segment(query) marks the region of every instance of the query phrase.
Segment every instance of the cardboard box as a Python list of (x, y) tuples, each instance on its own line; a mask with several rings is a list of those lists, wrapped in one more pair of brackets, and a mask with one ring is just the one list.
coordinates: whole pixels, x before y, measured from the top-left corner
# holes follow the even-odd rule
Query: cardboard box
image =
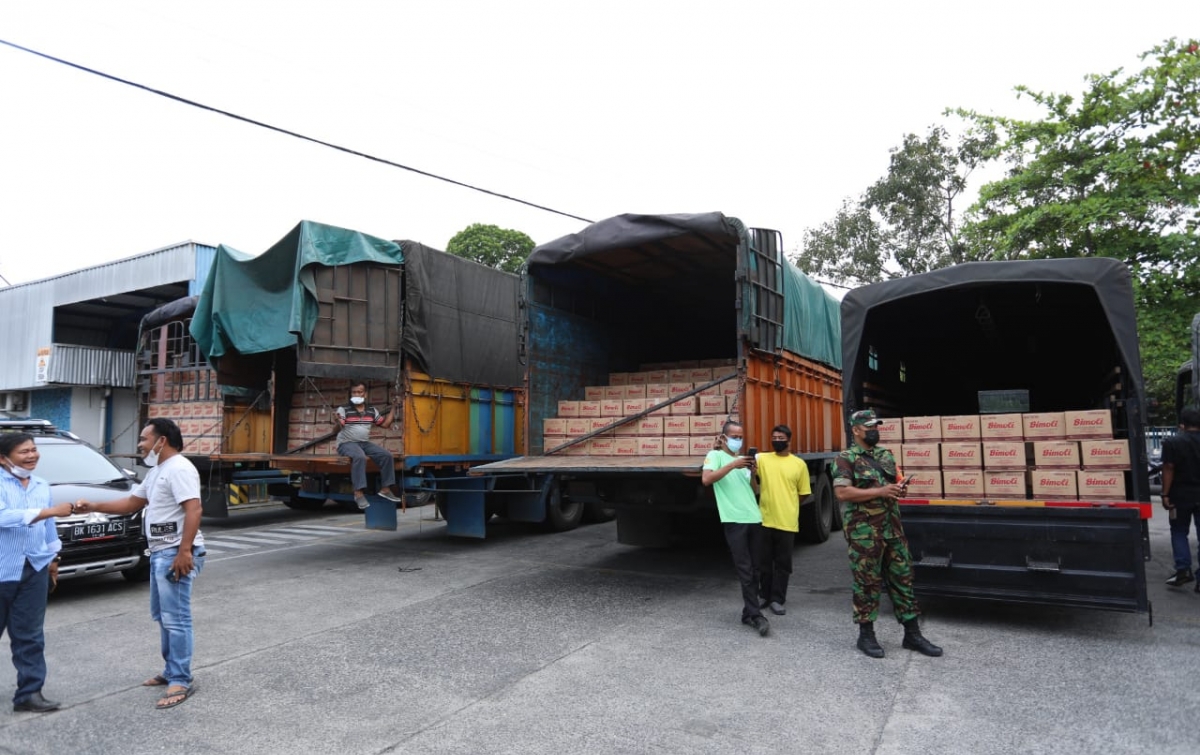
[(1028, 473), (1030, 481), (1030, 494), (1033, 500), (1078, 500), (1077, 475), (1075, 470), (1038, 469)]
[(615, 455), (616, 439), (609, 437), (592, 438), (589, 442), (589, 455), (604, 456), (611, 456)]
[(682, 378), (695, 384), (702, 384), (712, 381), (714, 376), (712, 367), (695, 367), (686, 371), (686, 377)]
[(559, 400), (558, 405), (557, 417), (566, 418), (576, 418), (580, 416), (579, 411), (581, 402), (577, 401)]
[(719, 433), (721, 427), (724, 421), (723, 416), (688, 416), (689, 424), (689, 430), (688, 434), (694, 436), (700, 435), (712, 437)]
[(941, 463), (944, 468), (970, 468), (981, 469), (983, 465), (983, 457), (980, 443), (942, 442), (941, 447)]
[(1064, 412), (1057, 413), (1030, 413), (1022, 414), (1023, 433), (1025, 440), (1065, 440), (1065, 425)]
[(650, 384), (656, 383), (663, 384), (670, 383), (670, 371), (666, 369), (654, 369), (646, 372), (642, 373), (645, 377), (645, 383)]
[(904, 443), (901, 447), (901, 468), (908, 471), (910, 467), (916, 469), (937, 469), (940, 465), (939, 443)]
[(671, 397), (686, 393), (692, 390), (695, 386), (690, 382), (673, 380), (668, 385), (668, 392)]
[(584, 396), (585, 400), (594, 401), (599, 401), (604, 399), (607, 386), (586, 386), (584, 390)]
[(903, 426), (903, 437), (906, 442), (936, 442), (941, 440), (941, 416), (919, 416), (902, 418)]
[(567, 424), (568, 420), (564, 418), (551, 418), (543, 420), (543, 432), (545, 436), (567, 436)]
[(714, 449), (716, 444), (715, 436), (692, 436), (690, 439), (690, 455), (695, 456), (705, 456), (710, 451)]
[(1030, 465), (1036, 469), (1061, 468), (1079, 469), (1080, 463), (1079, 443), (1074, 441), (1037, 441), (1029, 444), (1032, 449), (1032, 455), (1030, 459)]
[(577, 438), (588, 434), (591, 430), (591, 420), (586, 418), (567, 418), (566, 421), (565, 437), (570, 438)]
[(646, 398), (654, 400), (657, 403), (665, 400), (670, 397), (669, 384), (665, 383), (653, 383), (645, 385)]
[(625, 397), (625, 392), (626, 386), (605, 386), (603, 392), (602, 400), (608, 400), (623, 401)]
[[(601, 431), (610, 426), (613, 422), (615, 418), (607, 417), (603, 417), (599, 418), (587, 418), (588, 426), (588, 432), (594, 432)], [(612, 435), (611, 431), (605, 434)]]
[(1125, 473), (1121, 471), (1111, 470), (1084, 469), (1077, 472), (1077, 483), (1079, 500), (1117, 501), (1126, 499)]
[(1027, 490), (1027, 483), (1025, 471), (1020, 470), (984, 470), (984, 492), (986, 497), (990, 499), (1007, 499), (1020, 500), (1026, 498)]
[(1112, 414), (1110, 410), (1103, 409), (1101, 410), (1079, 411), (1070, 411), (1064, 412), (1064, 420), (1066, 439), (1087, 439), (1091, 440), (1112, 439), (1113, 435)]
[(651, 381), (649, 375), (644, 372), (636, 372), (632, 373), (628, 373), (626, 379), (626, 385), (644, 385)]
[(1080, 443), (1080, 452), (1082, 467), (1086, 469), (1094, 468), (1116, 470), (1127, 470), (1131, 468), (1131, 458), (1128, 440), (1085, 440)]
[(659, 416), (647, 416), (636, 422), (637, 434), (640, 436), (653, 436), (662, 437), (664, 434), (664, 418)]
[(628, 385), (622, 386), (623, 390), (622, 399), (646, 399), (646, 385), (641, 384), (639, 385)]
[(713, 385), (703, 389), (697, 395), (701, 397), (710, 396), (722, 396), (720, 383), (716, 385)]
[(690, 437), (686, 436), (680, 436), (678, 437), (665, 437), (663, 441), (663, 456), (687, 456), (691, 455)]
[(629, 373), (623, 372), (616, 372), (612, 373), (609, 373), (608, 381), (609, 385), (627, 385), (629, 382)]
[(614, 418), (624, 416), (623, 409), (624, 399), (619, 398), (613, 399), (607, 398), (600, 402), (600, 416)]
[(638, 436), (638, 421), (634, 420), (620, 425), (613, 430), (613, 434), (617, 436)]
[(578, 416), (587, 418), (602, 417), (602, 402), (598, 401), (585, 401), (578, 402)]
[(982, 469), (950, 469), (942, 471), (943, 485), (943, 494), (946, 499), (978, 499), (984, 497), (984, 475)]
[(699, 407), (699, 400), (697, 396), (691, 396), (680, 400), (670, 406), (668, 411), (672, 415), (694, 415), (698, 413)]
[(663, 439), (660, 435), (659, 437), (638, 437), (638, 455), (645, 456), (663, 456)]
[(648, 407), (647, 399), (643, 398), (635, 398), (633, 399), (625, 399), (622, 403), (622, 416), (631, 416), (645, 411)]
[(941, 498), (943, 494), (943, 473), (937, 470), (919, 469), (911, 472), (911, 478), (908, 485), (907, 497), (919, 499), (926, 498)]
[(941, 416), (941, 432), (942, 440), (968, 441), (973, 440), (977, 441), (981, 439), (980, 419), (979, 415), (959, 415), (955, 416)]
[(557, 455), (576, 456), (582, 456), (589, 455), (591, 450), (591, 440), (581, 442), (560, 451)]
[(727, 410), (727, 397), (722, 395), (708, 396), (701, 395), (699, 398), (699, 412), (703, 415), (724, 415)]
[(668, 382), (675, 383), (690, 382), (691, 380), (689, 376), (690, 372), (690, 368), (676, 367), (668, 371)]
[(996, 414), (994, 415), (981, 415), (980, 420), (980, 430), (982, 440), (1022, 440), (1024, 436), (1024, 428), (1021, 414)]
[(638, 455), (639, 443), (639, 439), (632, 437), (617, 437), (614, 441), (614, 447), (613, 455), (618, 456), (626, 456), (630, 457)]
[(903, 421), (899, 418), (889, 418), (883, 420), (875, 427), (879, 431), (881, 442), (889, 442), (898, 444), (903, 442)]
[(690, 416), (677, 415), (673, 415), (663, 418), (663, 434), (666, 436), (681, 436), (690, 435)]
[(1008, 470), (1024, 470), (1026, 466), (1026, 447), (1024, 441), (984, 441), (982, 445), (983, 463), (985, 470), (993, 471)]

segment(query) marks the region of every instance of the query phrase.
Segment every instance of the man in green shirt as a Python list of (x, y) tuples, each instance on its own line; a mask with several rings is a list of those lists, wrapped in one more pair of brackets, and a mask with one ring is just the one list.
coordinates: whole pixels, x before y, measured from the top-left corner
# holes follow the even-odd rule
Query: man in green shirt
[(742, 623), (751, 626), (762, 636), (769, 634), (769, 623), (760, 610), (758, 598), (757, 570), (754, 555), (762, 519), (756, 496), (757, 488), (753, 458), (740, 455), (744, 441), (744, 430), (740, 424), (729, 420), (722, 428), (721, 447), (709, 452), (705, 458), (702, 474), (703, 485), (713, 487), (720, 517), (742, 589), (743, 600)]
[(853, 580), (854, 621), (860, 626), (857, 648), (869, 657), (882, 658), (885, 653), (875, 637), (873, 625), (877, 616), (880, 594), (886, 585), (896, 618), (905, 628), (902, 647), (930, 656), (941, 656), (943, 651), (923, 637), (918, 623), (919, 609), (913, 593), (912, 560), (902, 526), (898, 501), (907, 491), (903, 481), (897, 479), (896, 459), (889, 450), (876, 447), (880, 439), (876, 427), (880, 422), (872, 409), (853, 412), (850, 419), (853, 444), (837, 456), (832, 482), (837, 499), (844, 504), (843, 531), (848, 541)]

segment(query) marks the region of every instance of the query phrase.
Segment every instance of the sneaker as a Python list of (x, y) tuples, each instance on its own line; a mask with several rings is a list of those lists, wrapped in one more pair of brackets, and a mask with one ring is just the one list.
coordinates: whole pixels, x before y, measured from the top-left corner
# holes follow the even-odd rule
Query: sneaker
[(355, 502), (359, 510), (365, 510), (369, 507), (369, 503), (365, 496), (359, 495), (355, 495)]
[(775, 602), (771, 602), (769, 605), (769, 610), (774, 614), (779, 616), (786, 615), (786, 608), (782, 604)]
[(1188, 569), (1179, 570), (1166, 581), (1167, 586), (1178, 587), (1195, 581), (1192, 571)]
[(742, 623), (750, 626), (757, 631), (760, 636), (764, 637), (768, 635), (770, 628), (768, 620), (764, 617), (760, 615), (759, 616), (747, 617), (742, 617)]
[(394, 494), (388, 489), (384, 488), (379, 491), (378, 495), (388, 501), (395, 503), (403, 503), (403, 499), (401, 497)]

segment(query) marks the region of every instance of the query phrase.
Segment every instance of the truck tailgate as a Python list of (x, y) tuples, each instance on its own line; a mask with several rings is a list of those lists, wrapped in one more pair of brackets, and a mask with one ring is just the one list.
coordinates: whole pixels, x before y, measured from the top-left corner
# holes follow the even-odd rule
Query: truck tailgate
[(700, 476), (704, 456), (666, 456), (662, 457), (646, 456), (594, 456), (590, 455), (576, 456), (551, 455), (519, 457), (474, 467), (469, 471), (471, 475), (527, 472), (569, 474), (614, 472), (625, 473), (675, 473), (694, 476)]

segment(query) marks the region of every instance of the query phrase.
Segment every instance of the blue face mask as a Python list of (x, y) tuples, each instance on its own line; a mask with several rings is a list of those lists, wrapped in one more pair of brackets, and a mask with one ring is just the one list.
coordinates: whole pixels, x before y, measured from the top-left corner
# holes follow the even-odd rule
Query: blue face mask
[(727, 437), (725, 442), (730, 452), (736, 455), (741, 450), (743, 443), (743, 439), (739, 438), (729, 438)]

